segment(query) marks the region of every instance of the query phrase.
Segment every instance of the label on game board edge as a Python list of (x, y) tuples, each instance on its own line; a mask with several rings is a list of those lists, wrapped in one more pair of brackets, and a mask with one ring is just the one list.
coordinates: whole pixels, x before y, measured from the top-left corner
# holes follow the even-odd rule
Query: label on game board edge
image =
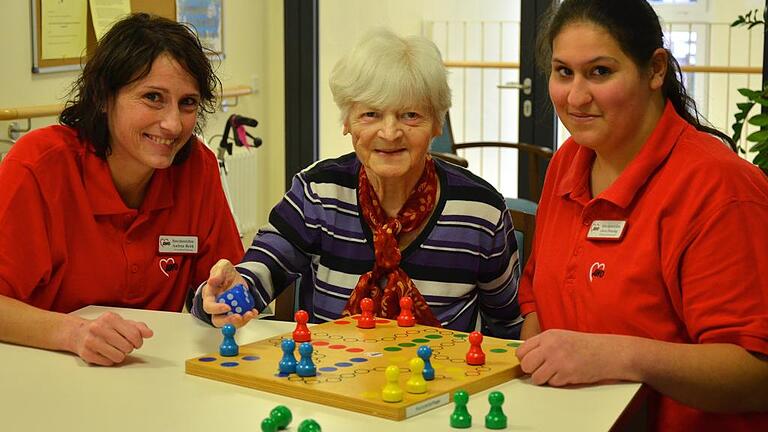
[(406, 408), (406, 418), (409, 418), (413, 416), (432, 409), (445, 405), (449, 402), (449, 395), (450, 394), (446, 393), (433, 398), (432, 398)]

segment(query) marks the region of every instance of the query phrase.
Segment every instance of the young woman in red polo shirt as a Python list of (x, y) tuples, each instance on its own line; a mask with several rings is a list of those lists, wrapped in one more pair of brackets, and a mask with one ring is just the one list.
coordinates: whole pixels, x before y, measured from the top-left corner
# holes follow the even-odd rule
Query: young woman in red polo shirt
[(244, 249), (222, 190), (216, 157), (193, 134), (206, 112), (212, 112), (218, 81), (198, 39), (190, 29), (174, 21), (137, 13), (115, 24), (99, 43), (74, 87), (74, 96), (61, 115), (59, 124), (28, 133), (14, 145), (0, 167), (0, 341), (72, 352), (91, 364), (108, 365), (120, 363), (153, 332), (143, 323), (134, 322), (109, 312), (91, 321), (67, 313), (90, 304), (181, 311), (190, 289), (207, 279), (210, 267), (222, 256), (240, 260)]
[(649, 404), (650, 424), (660, 431), (768, 430), (768, 273), (762, 270), (768, 267), (768, 181), (761, 171), (735, 155), (728, 136), (701, 123), (692, 99), (685, 93), (678, 64), (663, 44), (663, 33), (656, 14), (645, 0), (565, 0), (555, 11), (542, 38), (542, 52), (548, 52), (549, 90), (555, 110), (572, 135), (551, 160), (537, 216), (535, 243), (519, 289), (521, 308), (526, 317), (522, 336), (528, 340), (516, 351), (523, 369), (535, 383), (559, 386), (620, 380), (645, 382), (655, 390)]

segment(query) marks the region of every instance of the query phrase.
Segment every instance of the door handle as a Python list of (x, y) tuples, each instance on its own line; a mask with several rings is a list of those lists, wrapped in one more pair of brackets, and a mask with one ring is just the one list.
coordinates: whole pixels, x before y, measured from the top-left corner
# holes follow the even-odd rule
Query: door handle
[(512, 82), (512, 81), (497, 85), (497, 88), (502, 89), (518, 89), (522, 90), (524, 95), (530, 95), (532, 91), (532, 80), (529, 78), (525, 78), (522, 83)]

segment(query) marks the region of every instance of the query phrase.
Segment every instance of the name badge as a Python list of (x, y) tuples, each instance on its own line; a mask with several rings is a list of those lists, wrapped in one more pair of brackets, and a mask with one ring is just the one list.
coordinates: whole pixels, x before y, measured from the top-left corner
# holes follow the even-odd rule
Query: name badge
[(598, 240), (620, 240), (624, 234), (626, 226), (626, 221), (622, 220), (594, 220), (592, 223), (587, 234), (587, 239)]
[(160, 235), (159, 238), (159, 247), (158, 252), (161, 253), (188, 254), (194, 254), (198, 252), (198, 236), (182, 236)]

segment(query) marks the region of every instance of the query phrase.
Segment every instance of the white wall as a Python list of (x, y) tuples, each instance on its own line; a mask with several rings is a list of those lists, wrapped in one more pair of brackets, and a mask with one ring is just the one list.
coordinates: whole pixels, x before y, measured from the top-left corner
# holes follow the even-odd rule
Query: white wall
[[(259, 84), (258, 93), (240, 98), (238, 105), (228, 112), (210, 116), (205, 136), (221, 133), (228, 114), (232, 112), (256, 118), (260, 124), (254, 133), (264, 139), (264, 146), (259, 149), (258, 182), (254, 187), (254, 196), (260, 203), (262, 217), (260, 223), (267, 221), (268, 211), (282, 195), (284, 186), (284, 143), (283, 4), (281, 0), (226, 0), (223, 5), (224, 23), (224, 48), (226, 57), (217, 70), (224, 87), (254, 84), (254, 76)], [(0, 7), (0, 39), (5, 60), (0, 71), (0, 108), (54, 104), (63, 102), (70, 84), (77, 76), (77, 72), (62, 72), (46, 74), (31, 74), (30, 0), (3, 1)], [(55, 117), (32, 120), (33, 128), (57, 123)], [(0, 122), (0, 139), (5, 139), (9, 122)], [(9, 145), (0, 143), (0, 152), (7, 151)]]

